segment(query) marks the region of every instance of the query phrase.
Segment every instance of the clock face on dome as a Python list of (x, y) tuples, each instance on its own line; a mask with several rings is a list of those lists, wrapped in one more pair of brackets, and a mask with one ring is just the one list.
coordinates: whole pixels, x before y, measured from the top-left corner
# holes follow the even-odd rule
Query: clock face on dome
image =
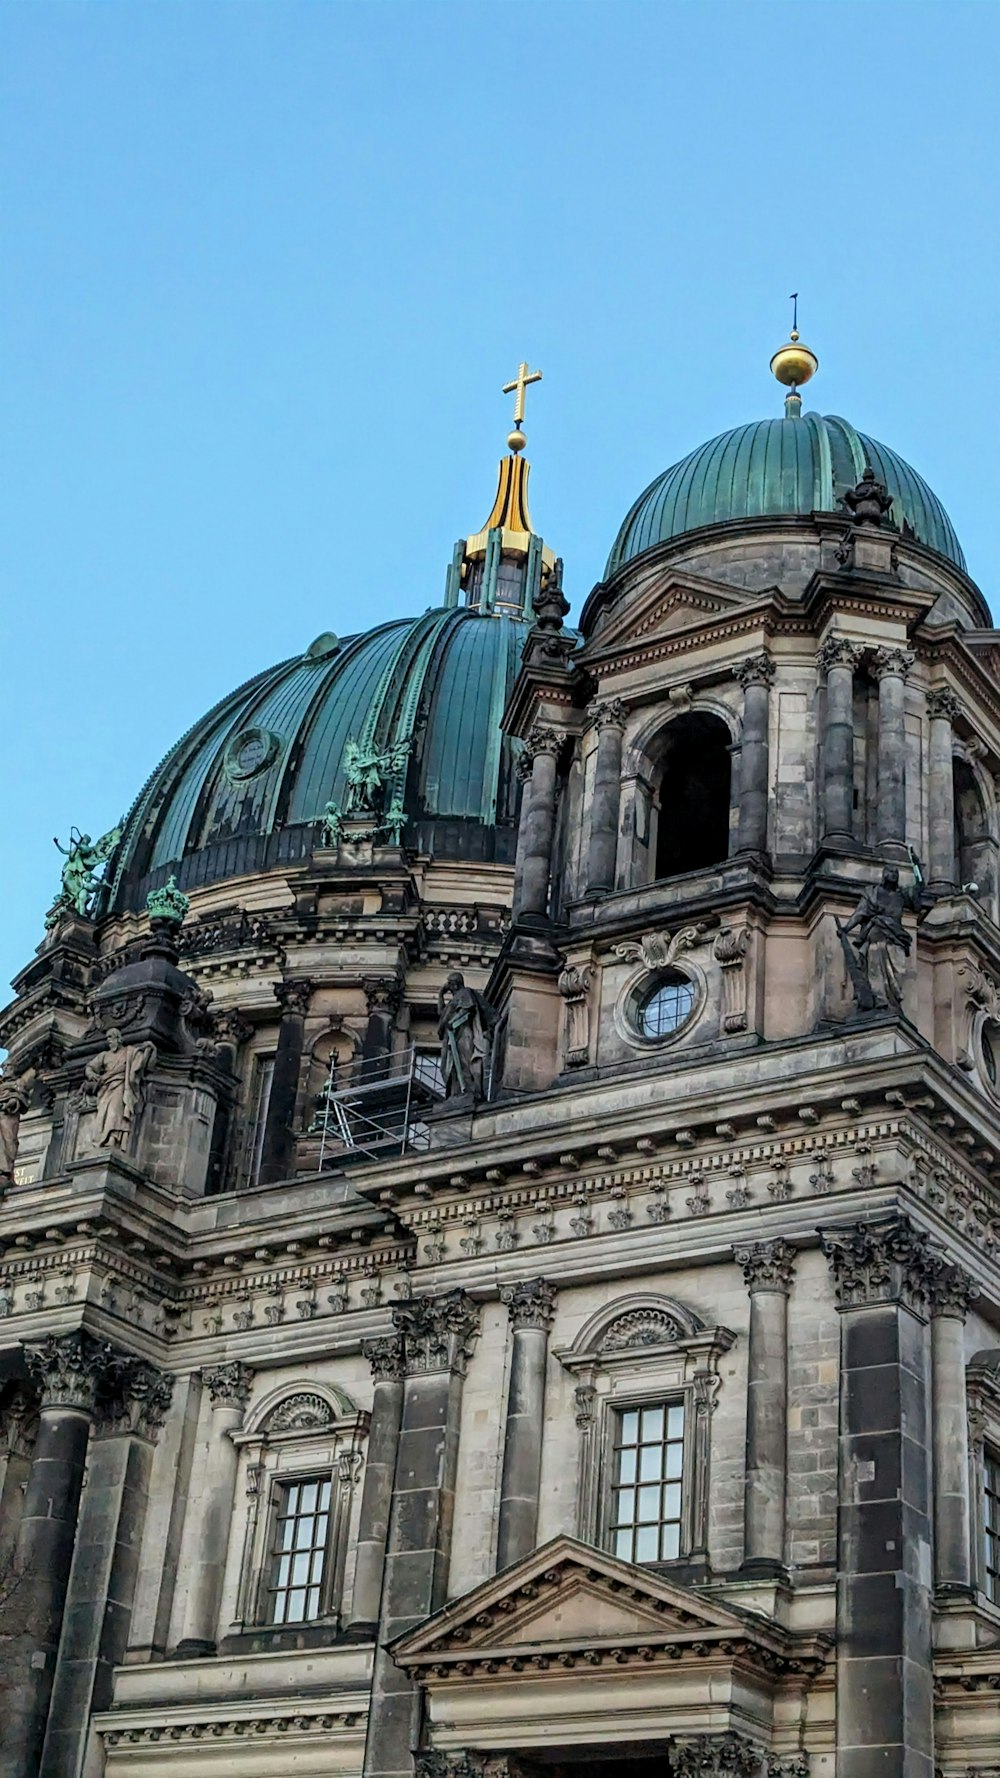
[(224, 764), (227, 775), (231, 780), (241, 781), (254, 777), (268, 767), (276, 754), (279, 744), (279, 738), (268, 730), (252, 726), (240, 732), (227, 745)]

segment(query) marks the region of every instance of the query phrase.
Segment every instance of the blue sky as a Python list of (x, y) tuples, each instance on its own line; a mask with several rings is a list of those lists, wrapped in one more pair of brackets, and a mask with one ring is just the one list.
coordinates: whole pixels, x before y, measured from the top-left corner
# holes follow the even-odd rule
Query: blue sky
[(801, 290), (801, 330), (822, 359), (814, 405), (848, 417), (910, 458), (944, 499), (986, 596), (998, 596), (998, 264), (1000, 9), (990, 0), (859, 0), (487, 3), (446, 0), (6, 0), (0, 11), (0, 587), (6, 768), (0, 805), (0, 978), (29, 962), (59, 877), (52, 835), (110, 827), (172, 741), (223, 692), (329, 627), (341, 633), (438, 603), (453, 542), (486, 519), (510, 412), (498, 389), (524, 356), (545, 371), (527, 414), (534, 522), (565, 560), (567, 589), (577, 608), (599, 574), (624, 509), (655, 472), (725, 426), (780, 411), (767, 360), (788, 329), (788, 292)]

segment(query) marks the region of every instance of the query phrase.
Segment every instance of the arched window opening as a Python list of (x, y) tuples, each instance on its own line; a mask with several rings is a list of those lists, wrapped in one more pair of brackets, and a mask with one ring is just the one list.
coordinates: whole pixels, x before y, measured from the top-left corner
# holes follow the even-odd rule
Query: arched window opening
[(967, 761), (956, 757), (953, 762), (956, 874), (960, 884), (976, 883), (980, 899), (987, 908), (992, 906), (996, 888), (996, 845), (991, 836), (986, 808), (972, 768)]
[(655, 877), (662, 879), (715, 866), (728, 858), (730, 841), (731, 777), (730, 732), (721, 718), (705, 711), (691, 711), (671, 722), (663, 734), (659, 783)]

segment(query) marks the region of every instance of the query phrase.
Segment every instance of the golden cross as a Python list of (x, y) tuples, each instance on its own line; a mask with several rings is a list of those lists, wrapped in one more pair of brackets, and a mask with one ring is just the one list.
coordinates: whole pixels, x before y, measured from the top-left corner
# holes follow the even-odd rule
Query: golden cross
[(503, 386), (503, 393), (508, 394), (516, 391), (514, 418), (514, 426), (520, 428), (524, 418), (525, 392), (528, 385), (542, 380), (542, 371), (529, 371), (527, 363), (521, 362), (516, 378)]

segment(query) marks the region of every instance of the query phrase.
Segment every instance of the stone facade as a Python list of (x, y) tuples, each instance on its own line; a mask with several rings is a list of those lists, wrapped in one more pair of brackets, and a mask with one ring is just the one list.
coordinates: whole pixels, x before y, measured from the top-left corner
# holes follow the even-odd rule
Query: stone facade
[[(459, 861), (351, 839), (191, 893), (182, 921), (124, 910), (58, 917), (2, 1017), (11, 1176), (0, 1197), (0, 1764), (7, 1778), (249, 1778), (293, 1769), (304, 1778), (462, 1778), (653, 1761), (676, 1778), (961, 1778), (996, 1765), (1000, 1734), (1000, 937), (997, 897), (1000, 636), (962, 570), (889, 523), (818, 515), (723, 524), (651, 549), (594, 589), (571, 636), (555, 567), (524, 540), (542, 613), (503, 718), (523, 783), (516, 863)], [(457, 970), (487, 1008), (484, 1090), (444, 1097), (437, 1022)], [(136, 1091), (100, 1108), (127, 1051)]]

